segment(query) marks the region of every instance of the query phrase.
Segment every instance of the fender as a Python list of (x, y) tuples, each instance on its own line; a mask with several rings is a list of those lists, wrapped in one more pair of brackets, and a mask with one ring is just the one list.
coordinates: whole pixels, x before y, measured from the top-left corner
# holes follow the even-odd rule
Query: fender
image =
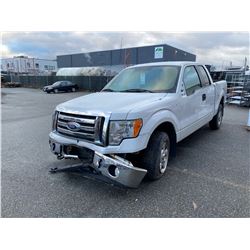
[(180, 124), (176, 116), (169, 110), (163, 109), (165, 110), (160, 110), (155, 113), (145, 122), (145, 126), (143, 126), (141, 133), (147, 135), (146, 138), (146, 146), (152, 134), (158, 126), (162, 124), (162, 123), (169, 122), (172, 124), (176, 132), (176, 137), (178, 142), (178, 131), (180, 130), (179, 125)]

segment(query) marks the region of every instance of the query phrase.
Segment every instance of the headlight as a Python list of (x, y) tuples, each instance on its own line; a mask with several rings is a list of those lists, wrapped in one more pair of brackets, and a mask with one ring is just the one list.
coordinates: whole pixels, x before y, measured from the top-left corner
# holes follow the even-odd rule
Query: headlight
[(52, 129), (53, 131), (56, 130), (57, 121), (58, 113), (60, 112), (56, 111), (55, 111), (52, 116)]
[(135, 119), (137, 120), (121, 121), (112, 121), (110, 122), (109, 131), (109, 145), (119, 145), (123, 139), (128, 138), (133, 138), (137, 137), (140, 131), (143, 124), (143, 123), (142, 119)]

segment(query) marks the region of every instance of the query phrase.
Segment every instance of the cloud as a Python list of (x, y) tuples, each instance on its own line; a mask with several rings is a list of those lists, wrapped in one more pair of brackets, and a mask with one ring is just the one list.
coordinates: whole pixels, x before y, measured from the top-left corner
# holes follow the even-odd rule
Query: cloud
[(1, 44), (0, 50), (1, 54), (0, 52), (1, 57), (4, 57), (2, 58), (7, 57), (13, 56), (9, 49), (7, 45)]
[(57, 55), (86, 52), (114, 49), (125, 47), (131, 47), (148, 45), (166, 43), (179, 48), (193, 53), (197, 55), (197, 60), (203, 63), (207, 63), (217, 65), (229, 65), (230, 61), (235, 65), (242, 65), (245, 57), (247, 57), (249, 63), (249, 32), (180, 32), (176, 33), (158, 32), (8, 32), (3, 34), (2, 57), (24, 54), (33, 57), (51, 59), (55, 59)]

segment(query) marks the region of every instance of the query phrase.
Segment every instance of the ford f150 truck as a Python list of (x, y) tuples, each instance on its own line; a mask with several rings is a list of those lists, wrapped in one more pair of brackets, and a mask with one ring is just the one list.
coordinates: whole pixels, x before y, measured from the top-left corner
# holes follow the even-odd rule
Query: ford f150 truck
[(213, 82), (207, 69), (204, 65), (193, 62), (162, 62), (155, 63), (143, 64), (129, 67), (123, 70), (106, 85), (102, 91), (77, 98), (58, 105), (53, 115), (53, 129), (49, 136), (49, 142), (52, 152), (57, 155), (58, 159), (69, 158), (80, 159), (83, 163), (87, 163), (94, 172), (107, 177), (120, 184), (130, 187), (137, 187), (146, 174), (152, 180), (160, 179), (167, 169), (169, 157), (176, 155), (176, 144), (209, 122), (211, 129), (218, 129), (222, 122), (227, 85), (225, 81)]

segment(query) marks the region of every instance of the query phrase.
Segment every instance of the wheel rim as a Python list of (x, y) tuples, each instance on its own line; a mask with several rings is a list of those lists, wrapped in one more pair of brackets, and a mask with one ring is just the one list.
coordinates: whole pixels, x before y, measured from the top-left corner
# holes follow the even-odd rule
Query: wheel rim
[(163, 147), (161, 149), (160, 167), (160, 173), (164, 173), (166, 170), (168, 162), (169, 152), (168, 148), (167, 147), (167, 143), (164, 143)]

